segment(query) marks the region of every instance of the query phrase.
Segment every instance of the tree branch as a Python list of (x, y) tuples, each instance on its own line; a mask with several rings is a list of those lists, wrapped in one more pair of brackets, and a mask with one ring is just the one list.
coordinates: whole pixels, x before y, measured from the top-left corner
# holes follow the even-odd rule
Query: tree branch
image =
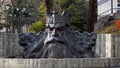
[(5, 1), (6, 0), (3, 0), (0, 6), (1, 8), (2, 6)]

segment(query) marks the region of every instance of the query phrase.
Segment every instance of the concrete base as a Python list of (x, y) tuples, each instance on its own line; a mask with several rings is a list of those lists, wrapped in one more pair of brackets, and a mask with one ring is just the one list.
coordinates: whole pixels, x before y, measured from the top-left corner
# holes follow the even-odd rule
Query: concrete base
[(105, 68), (103, 67), (107, 68), (105, 67), (110, 68), (117, 68), (117, 67), (119, 68), (120, 66), (120, 58), (66, 58), (62, 59), (0, 59), (0, 68), (87, 68), (92, 67), (90, 68), (99, 67)]

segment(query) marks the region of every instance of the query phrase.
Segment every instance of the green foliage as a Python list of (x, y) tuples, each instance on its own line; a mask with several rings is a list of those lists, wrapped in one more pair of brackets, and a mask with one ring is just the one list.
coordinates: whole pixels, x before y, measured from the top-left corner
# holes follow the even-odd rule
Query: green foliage
[(83, 0), (77, 0), (69, 6), (68, 11), (70, 15), (70, 19), (72, 26), (75, 30), (84, 31), (85, 31), (86, 27), (85, 26), (87, 22), (87, 5), (85, 1)]
[(45, 30), (45, 26), (41, 21), (37, 21), (39, 22), (34, 23), (29, 30), (31, 32), (37, 33)]
[(69, 16), (71, 24), (73, 28), (73, 29), (81, 31), (81, 32), (86, 30), (86, 27), (85, 26), (87, 22), (87, 18), (86, 20), (87, 16), (88, 12), (87, 13), (88, 9), (88, 4), (86, 0), (59, 0), (61, 1), (55, 0), (56, 5), (60, 7), (57, 8), (59, 8), (59, 12), (63, 11), (64, 9)]
[[(16, 24), (17, 20), (17, 17), (15, 15), (15, 9), (18, 8), (21, 10), (24, 8), (26, 8), (26, 9), (22, 16), (23, 17), (22, 20), (21, 26), (25, 25), (23, 24), (28, 24), (26, 25), (34, 23), (31, 27), (30, 29), (31, 33), (32, 31), (36, 33), (43, 30), (44, 28), (44, 27), (46, 20), (46, 13), (45, 15), (46, 11), (45, 4), (43, 0), (39, 1), (41, 0), (23, 0), (25, 1), (21, 0), (13, 0), (13, 12), (12, 11), (12, 7), (10, 7), (10, 9), (6, 12), (8, 12), (8, 16), (13, 13), (13, 21), (11, 22), (12, 21), (7, 21), (12, 24), (9, 25), (14, 24), (12, 25), (17, 27), (18, 24)], [(69, 19), (70, 17), (70, 21), (72, 25), (72, 26), (75, 30), (84, 31), (85, 29), (86, 19), (88, 7), (88, 5), (86, 1), (87, 0), (54, 0), (55, 3), (54, 7), (56, 7), (59, 12), (63, 11), (64, 9), (68, 15)]]
[(116, 25), (114, 23), (110, 23), (112, 24), (108, 25), (105, 27), (95, 30), (96, 33), (103, 34), (109, 34), (107, 33), (114, 34), (120, 34), (120, 29), (117, 29)]
[(39, 14), (40, 18), (39, 20), (43, 22), (44, 24), (46, 21), (46, 11), (45, 4), (43, 2), (40, 6)]
[[(24, 26), (25, 24), (28, 25), (32, 25), (30, 24), (37, 22), (35, 21), (39, 21), (40, 17), (39, 12), (40, 14), (39, 9), (39, 8), (41, 1), (42, 0), (11, 0), (11, 4), (9, 4), (9, 8), (10, 7), (7, 11), (5, 10), (3, 11), (4, 17), (6, 17), (7, 20), (8, 18), (7, 23), (7, 25), (8, 23), (10, 28), (11, 26), (15, 28), (13, 28), (15, 32), (16, 29), (18, 29), (18, 16), (20, 16), (20, 11), (21, 13), (21, 25), (19, 26)], [(19, 8), (19, 11), (16, 10)]]
[[(54, 7), (56, 7), (59, 13), (60, 12), (64, 10), (66, 11), (66, 13), (70, 16), (68, 16), (70, 19), (71, 24), (73, 28), (73, 29), (78, 30), (82, 32), (83, 31), (85, 31), (86, 27), (85, 27), (87, 20), (86, 21), (88, 10), (88, 4), (86, 0), (54, 0), (55, 3)], [(40, 8), (40, 10), (38, 15), (40, 16), (39, 20), (43, 23), (45, 23), (46, 22), (45, 15), (46, 17), (45, 12), (46, 14), (45, 4), (43, 3), (41, 3)]]
[(6, 24), (0, 23), (0, 29), (2, 29), (5, 25)]
[(32, 25), (30, 29), (30, 33), (31, 32), (37, 33), (43, 31), (45, 28), (45, 24), (46, 20), (45, 15), (46, 17), (46, 11), (45, 4), (43, 3), (41, 3), (39, 13), (38, 14), (40, 18), (38, 19), (40, 20), (33, 24)]

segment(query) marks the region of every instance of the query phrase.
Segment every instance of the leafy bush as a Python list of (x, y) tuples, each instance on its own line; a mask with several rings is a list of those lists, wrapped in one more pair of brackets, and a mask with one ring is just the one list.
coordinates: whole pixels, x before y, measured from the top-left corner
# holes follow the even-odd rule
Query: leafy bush
[(36, 33), (41, 32), (45, 30), (45, 24), (40, 21), (39, 21), (35, 23), (34, 23), (29, 30), (31, 32)]
[(57, 6), (61, 7), (58, 9), (61, 10), (60, 12), (64, 10), (66, 11), (66, 13), (68, 16), (70, 20), (70, 22), (72, 26), (73, 29), (78, 30), (82, 32), (86, 30), (87, 17), (88, 11), (88, 1), (86, 0), (59, 0), (61, 1), (56, 0), (55, 1), (57, 5)]
[(30, 32), (37, 33), (45, 30), (45, 25), (46, 19), (45, 15), (46, 17), (46, 10), (44, 2), (43, 4), (42, 2), (39, 8), (39, 14), (38, 12), (39, 17), (39, 20), (33, 24), (32, 25), (29, 30)]

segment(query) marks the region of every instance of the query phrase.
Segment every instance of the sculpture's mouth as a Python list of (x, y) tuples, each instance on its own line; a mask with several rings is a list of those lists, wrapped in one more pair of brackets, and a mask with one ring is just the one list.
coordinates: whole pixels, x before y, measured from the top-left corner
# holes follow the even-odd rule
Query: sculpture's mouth
[(65, 39), (58, 39), (52, 38), (54, 39), (48, 39), (50, 40), (46, 41), (46, 45), (47, 44), (60, 43), (66, 45), (67, 45), (67, 43)]
[(50, 41), (48, 41), (47, 44), (56, 43), (66, 44), (64, 41), (54, 40)]

